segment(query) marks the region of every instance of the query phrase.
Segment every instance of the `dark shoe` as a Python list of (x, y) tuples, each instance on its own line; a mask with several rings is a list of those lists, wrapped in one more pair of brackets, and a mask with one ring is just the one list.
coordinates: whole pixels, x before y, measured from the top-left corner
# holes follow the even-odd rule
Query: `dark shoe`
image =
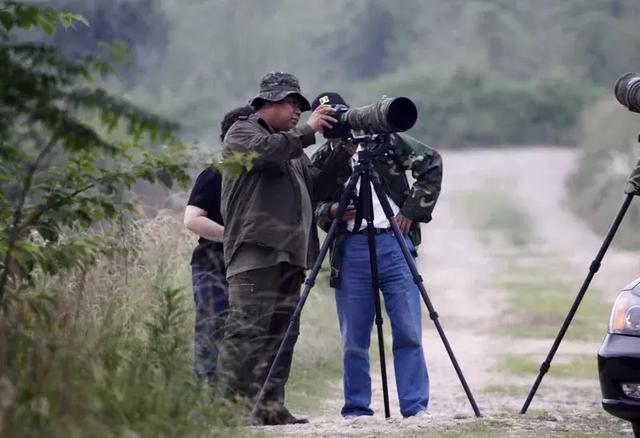
[(298, 418), (292, 415), (284, 406), (275, 411), (264, 411), (260, 417), (264, 425), (278, 425), (301, 424), (305, 424), (309, 423), (309, 420), (305, 418)]
[(307, 418), (297, 417), (293, 416), (286, 408), (284, 409), (285, 413), (283, 415), (285, 422), (282, 424), (308, 424), (309, 420)]

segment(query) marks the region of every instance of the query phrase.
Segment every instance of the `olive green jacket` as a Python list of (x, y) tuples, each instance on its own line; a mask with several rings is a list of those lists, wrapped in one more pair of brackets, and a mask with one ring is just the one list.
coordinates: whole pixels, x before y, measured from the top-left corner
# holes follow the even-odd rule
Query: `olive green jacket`
[[(334, 188), (337, 177), (337, 163), (348, 161), (348, 153), (338, 151), (329, 155), (324, 166), (314, 166), (302, 149), (316, 141), (311, 128), (307, 125), (284, 132), (275, 132), (256, 114), (237, 120), (228, 131), (223, 142), (223, 159), (235, 153), (255, 153), (252, 169), (244, 169), (239, 176), (227, 172), (223, 173), (221, 201), (221, 211), (225, 226), (223, 243), (226, 267), (242, 243), (250, 243), (293, 254), (308, 246), (307, 261), (313, 260), (318, 254), (318, 242), (315, 221), (310, 229), (304, 229), (301, 223), (302, 211), (302, 196), (309, 196), (312, 204), (315, 200), (327, 198), (327, 188)], [(306, 188), (299, 187), (298, 179), (306, 182)], [(305, 240), (309, 238), (307, 246)]]
[[(400, 209), (401, 214), (413, 221), (409, 234), (416, 248), (421, 242), (420, 223), (428, 223), (432, 218), (432, 214), (440, 192), (443, 173), (442, 159), (439, 153), (429, 146), (406, 134), (389, 134), (385, 145), (387, 152), (383, 161), (375, 161), (374, 165), (381, 178), (385, 193)], [(337, 184), (333, 193), (316, 203), (315, 212), (316, 221), (323, 230), (327, 231), (331, 225), (332, 219), (329, 214), (332, 203), (338, 201), (344, 189), (344, 185), (351, 174), (351, 167), (343, 165), (339, 167)], [(331, 271), (330, 283), (333, 288), (339, 286), (342, 258), (342, 243), (347, 229), (344, 221), (330, 251)], [(318, 169), (322, 168), (331, 156), (343, 147), (334, 148), (329, 142), (325, 142), (312, 157), (312, 162)], [(410, 187), (406, 174), (406, 170), (410, 170), (415, 181)]]

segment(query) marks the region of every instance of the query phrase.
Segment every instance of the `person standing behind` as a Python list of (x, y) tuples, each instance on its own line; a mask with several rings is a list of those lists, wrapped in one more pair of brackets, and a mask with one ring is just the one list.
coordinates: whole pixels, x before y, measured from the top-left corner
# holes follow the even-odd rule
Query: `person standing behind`
[[(194, 371), (197, 377), (208, 380), (212, 378), (216, 368), (219, 348), (223, 335), (228, 306), (228, 287), (223, 255), (223, 244), (224, 224), (220, 210), (222, 174), (212, 166), (207, 166), (198, 176), (191, 191), (184, 214), (183, 224), (186, 228), (199, 236), (198, 244), (192, 254), (191, 260), (193, 293), (195, 305), (194, 351)], [(254, 112), (254, 108), (248, 105), (233, 110), (225, 115), (221, 124), (221, 141), (233, 123), (239, 118), (248, 116)]]

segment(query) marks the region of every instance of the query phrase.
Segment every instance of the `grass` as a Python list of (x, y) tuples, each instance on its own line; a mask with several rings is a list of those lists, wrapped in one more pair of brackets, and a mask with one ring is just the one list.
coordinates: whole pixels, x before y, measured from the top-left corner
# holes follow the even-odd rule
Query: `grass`
[[(559, 275), (547, 272), (546, 274), (537, 269), (527, 268), (511, 273), (511, 278), (500, 283), (500, 287), (508, 293), (508, 301), (509, 309), (503, 318), (505, 322), (493, 331), (498, 334), (519, 338), (554, 338), (557, 334), (571, 307), (577, 295), (577, 285), (561, 280)], [(575, 340), (600, 340), (606, 332), (610, 308), (598, 298), (600, 294), (598, 290), (592, 288), (583, 298), (566, 335), (566, 339)]]
[(509, 414), (485, 417), (478, 419), (456, 421), (446, 425), (429, 425), (411, 430), (401, 431), (387, 435), (394, 437), (410, 438), (426, 436), (442, 438), (491, 437), (556, 437), (560, 436), (576, 438), (587, 437), (600, 437), (604, 438), (624, 436), (631, 436), (631, 427), (628, 423), (600, 411), (587, 414), (568, 411), (557, 411), (551, 412), (536, 410), (529, 410), (527, 415)]
[(455, 200), (460, 211), (472, 224), (475, 228), (483, 232), (481, 237), (486, 241), (491, 234), (498, 234), (502, 236), (511, 244), (519, 248), (526, 247), (531, 241), (533, 237), (533, 231), (530, 217), (506, 193), (490, 190), (462, 192)]
[(126, 258), (121, 250), (101, 259), (96, 266), (81, 272), (71, 272), (59, 277), (42, 277), (33, 289), (16, 294), (0, 323), (0, 374), (16, 396), (0, 407), (4, 422), (0, 434), (13, 437), (30, 436), (196, 436), (237, 435), (241, 434), (236, 415), (212, 400), (210, 390), (195, 380), (192, 371), (192, 338), (193, 316), (188, 259), (194, 240), (184, 232), (177, 218), (161, 216), (153, 220), (129, 224), (124, 241), (129, 244)]
[[(549, 372), (550, 376), (574, 378), (579, 379), (596, 379), (598, 375), (596, 356), (595, 351), (593, 355), (583, 355), (573, 356), (568, 362), (565, 357), (553, 362)], [(529, 376), (534, 375), (539, 371), (540, 364), (529, 358), (518, 355), (504, 355), (501, 361), (501, 367), (506, 371), (515, 375)], [(561, 362), (563, 358), (566, 362)]]
[[(39, 436), (175, 436), (194, 437), (247, 435), (248, 431), (240, 427), (238, 415), (212, 400), (211, 390), (194, 379), (192, 369), (194, 315), (189, 260), (196, 239), (185, 232), (178, 217), (160, 215), (156, 219), (130, 223), (122, 240), (128, 249), (102, 258), (97, 265), (83, 272), (72, 272), (60, 277), (41, 277), (34, 287), (14, 295), (0, 322), (0, 436), (22, 437)], [(339, 374), (339, 341), (332, 294), (319, 286), (311, 295), (303, 312), (302, 327), (294, 359), (294, 369), (287, 389), (292, 409), (308, 412), (321, 401)]]
[[(580, 283), (567, 281), (565, 263), (540, 253), (533, 244), (535, 240), (530, 217), (516, 202), (503, 192), (487, 187), (486, 189), (461, 193), (457, 201), (459, 211), (466, 216), (481, 237), (488, 243), (495, 237), (505, 240), (509, 246), (499, 245), (492, 247), (496, 261), (505, 267), (505, 271), (495, 283), (497, 287), (508, 294), (508, 309), (497, 322), (492, 334), (517, 338), (555, 338), (576, 297)], [(568, 340), (599, 340), (605, 334), (610, 307), (599, 299), (600, 292), (592, 287), (584, 297), (566, 335)]]
[(517, 398), (526, 396), (529, 390), (529, 388), (525, 386), (511, 385), (506, 384), (502, 385), (492, 385), (484, 388), (483, 392), (490, 394), (508, 396)]
[(340, 335), (338, 325), (333, 290), (329, 288), (327, 272), (323, 270), (319, 276), (317, 284), (311, 291), (302, 312), (300, 335), (295, 352), (290, 379), (286, 389), (287, 393), (287, 404), (290, 410), (304, 414), (317, 413), (318, 408), (329, 395), (334, 388), (333, 383), (340, 380), (342, 372)]

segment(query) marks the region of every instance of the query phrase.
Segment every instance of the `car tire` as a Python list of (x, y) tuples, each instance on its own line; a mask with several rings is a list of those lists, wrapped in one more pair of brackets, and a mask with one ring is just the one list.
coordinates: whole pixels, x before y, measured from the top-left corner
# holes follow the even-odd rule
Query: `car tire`
[(634, 438), (640, 438), (640, 422), (632, 422), (632, 426)]

